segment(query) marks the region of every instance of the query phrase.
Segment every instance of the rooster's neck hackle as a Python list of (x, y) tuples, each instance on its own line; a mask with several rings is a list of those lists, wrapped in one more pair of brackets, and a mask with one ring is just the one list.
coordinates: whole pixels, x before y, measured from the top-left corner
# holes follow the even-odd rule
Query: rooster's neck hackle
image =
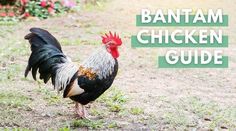
[(85, 68), (89, 69), (98, 75), (99, 79), (103, 79), (110, 75), (114, 70), (115, 62), (115, 60), (110, 53), (108, 53), (106, 48), (107, 47), (103, 46), (102, 47), (91, 55), (87, 60), (83, 62), (81, 66)]

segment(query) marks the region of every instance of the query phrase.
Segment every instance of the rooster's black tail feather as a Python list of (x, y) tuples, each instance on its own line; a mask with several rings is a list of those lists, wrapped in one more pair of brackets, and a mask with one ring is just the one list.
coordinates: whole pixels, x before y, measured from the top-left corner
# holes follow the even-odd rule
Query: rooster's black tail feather
[[(25, 39), (29, 40), (29, 41), (31, 44), (31, 46), (33, 42), (33, 45), (31, 49), (36, 49), (33, 47), (37, 47), (36, 48), (40, 46), (45, 44), (49, 44), (54, 46), (60, 50), (62, 52), (61, 46), (59, 42), (58, 42), (56, 38), (47, 31), (43, 29), (39, 28), (31, 28), (30, 31), (31, 33), (25, 36)], [(38, 37), (35, 37), (36, 36)], [(44, 42), (41, 42), (42, 41)]]
[(35, 80), (36, 80), (37, 71), (39, 70), (40, 75), (40, 79), (43, 79), (46, 84), (51, 77), (52, 79), (53, 84), (55, 83), (55, 79), (56, 71), (59, 67), (58, 68), (58, 64), (64, 63), (68, 61), (66, 57), (63, 53), (61, 49), (61, 46), (54, 36), (51, 35), (48, 31), (38, 28), (32, 28), (30, 29), (31, 33), (25, 36), (25, 39), (29, 40), (29, 42), (31, 45), (31, 50), (32, 52), (28, 62), (28, 65), (25, 71), (25, 76), (26, 78), (28, 74), (31, 69), (32, 69), (32, 75)]

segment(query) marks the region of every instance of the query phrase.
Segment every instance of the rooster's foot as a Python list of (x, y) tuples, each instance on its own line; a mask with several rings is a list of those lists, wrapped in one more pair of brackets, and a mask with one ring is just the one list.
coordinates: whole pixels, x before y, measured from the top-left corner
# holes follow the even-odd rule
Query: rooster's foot
[(89, 120), (87, 117), (87, 115), (85, 107), (79, 103), (76, 102), (75, 108), (77, 109), (75, 109), (77, 116), (81, 119), (88, 119)]

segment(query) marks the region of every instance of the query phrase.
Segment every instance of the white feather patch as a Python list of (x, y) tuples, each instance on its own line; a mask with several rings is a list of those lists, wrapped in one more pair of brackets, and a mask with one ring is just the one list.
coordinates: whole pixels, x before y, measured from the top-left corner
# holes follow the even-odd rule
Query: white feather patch
[(107, 50), (105, 46), (101, 46), (103, 47), (101, 48), (95, 52), (87, 59), (82, 63), (82, 67), (90, 69), (98, 75), (99, 79), (102, 79), (107, 77), (111, 74), (110, 73), (114, 71), (115, 60), (112, 56)]
[(70, 97), (76, 95), (82, 94), (84, 91), (84, 89), (80, 88), (78, 84), (78, 79), (75, 79), (75, 81), (72, 86), (69, 92), (66, 97)]
[(70, 81), (74, 75), (78, 70), (78, 67), (74, 65), (74, 63), (68, 61), (68, 62), (60, 64), (57, 66), (59, 67), (56, 73), (55, 82), (55, 88), (56, 88), (58, 92), (62, 90), (65, 90), (66, 86), (70, 83)]

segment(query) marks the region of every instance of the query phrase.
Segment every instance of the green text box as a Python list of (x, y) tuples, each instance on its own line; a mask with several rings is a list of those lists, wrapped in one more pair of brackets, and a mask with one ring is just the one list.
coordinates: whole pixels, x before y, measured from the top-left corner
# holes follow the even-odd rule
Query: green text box
[[(191, 42), (187, 43), (185, 43), (177, 44), (172, 41), (171, 40), (169, 35), (169, 41), (170, 39), (169, 43), (165, 43), (164, 40), (165, 37), (163, 35), (163, 43), (158, 43), (157, 39), (155, 43), (151, 43), (145, 44), (139, 42), (137, 38), (137, 36), (132, 36), (131, 39), (131, 46), (135, 48), (148, 47), (154, 47), (152, 48), (157, 47), (197, 47), (195, 48), (202, 47), (228, 47), (228, 36), (223, 36), (222, 39), (222, 43), (214, 42), (216, 43), (210, 43), (210, 36), (207, 37), (207, 43), (205, 44), (199, 44), (199, 36), (193, 36), (193, 37), (198, 43), (196, 44)], [(147, 40), (151, 42), (151, 37), (149, 36), (143, 36), (141, 37), (145, 40)], [(185, 41), (184, 40), (185, 36), (176, 36), (176, 39), (181, 40)]]
[[(151, 21), (150, 23), (142, 23), (141, 19), (141, 15), (136, 15), (136, 26), (225, 26), (223, 27), (228, 26), (228, 15), (223, 15), (223, 21), (221, 24), (218, 20), (216, 23), (211, 22), (213, 23), (206, 23), (208, 22), (205, 23), (201, 22), (193, 23), (193, 20), (195, 15), (190, 15), (189, 18), (189, 22), (187, 23), (185, 23), (185, 16), (183, 15), (180, 16), (180, 23), (176, 23), (174, 20), (170, 23), (164, 23), (160, 21), (156, 22), (158, 23), (154, 23)], [(168, 17), (167, 15), (166, 15), (164, 15), (166, 22)], [(204, 15), (204, 16), (206, 20), (207, 21), (208, 15)], [(152, 19), (153, 21), (153, 19), (155, 15), (151, 15)]]
[(199, 58), (198, 56), (199, 64), (194, 64), (194, 60), (192, 57), (192, 61), (191, 63), (186, 65), (181, 63), (180, 61), (180, 57), (179, 60), (176, 64), (172, 64), (174, 65), (167, 63), (167, 62), (165, 58), (165, 56), (159, 56), (158, 59), (158, 64), (159, 68), (228, 68), (228, 56), (223, 56), (222, 59), (222, 64), (214, 64), (214, 57), (212, 57), (212, 61), (208, 64), (200, 64), (200, 56)]

